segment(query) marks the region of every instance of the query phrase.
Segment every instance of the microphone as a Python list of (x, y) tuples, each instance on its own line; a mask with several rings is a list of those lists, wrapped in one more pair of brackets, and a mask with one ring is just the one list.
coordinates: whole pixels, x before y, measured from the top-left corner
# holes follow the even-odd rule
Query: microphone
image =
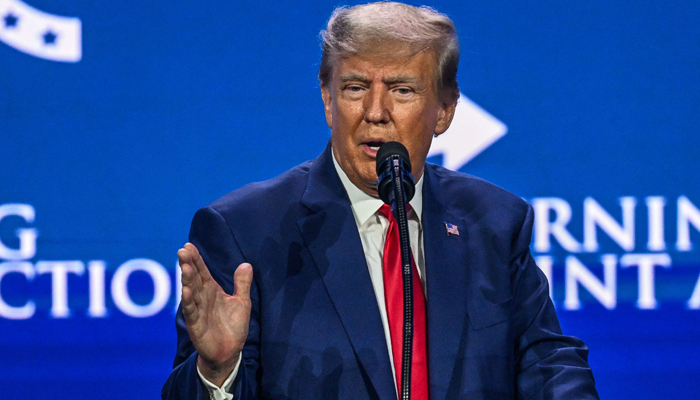
[(376, 160), (376, 170), (378, 177), (377, 187), (379, 196), (385, 203), (390, 205), (395, 208), (396, 192), (394, 189), (394, 180), (398, 178), (399, 190), (402, 194), (404, 204), (408, 203), (412, 198), (415, 192), (415, 184), (414, 179), (411, 174), (411, 166), (408, 151), (400, 142), (387, 142), (380, 147), (377, 153)]
[(391, 207), (393, 215), (398, 225), (401, 256), (404, 310), (402, 365), (394, 367), (401, 369), (401, 381), (400, 400), (411, 400), (411, 382), (413, 331), (413, 272), (407, 213), (407, 206), (415, 192), (415, 186), (414, 179), (411, 174), (411, 166), (407, 149), (399, 142), (387, 142), (379, 148), (376, 158), (376, 169), (378, 177), (377, 187), (380, 198)]

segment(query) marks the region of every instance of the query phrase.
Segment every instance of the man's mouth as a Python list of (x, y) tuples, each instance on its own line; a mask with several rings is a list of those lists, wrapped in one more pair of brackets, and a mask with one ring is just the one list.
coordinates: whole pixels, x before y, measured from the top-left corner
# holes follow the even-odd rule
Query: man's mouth
[(382, 141), (370, 141), (362, 143), (371, 149), (373, 151), (377, 151), (382, 144), (383, 146), (384, 142)]

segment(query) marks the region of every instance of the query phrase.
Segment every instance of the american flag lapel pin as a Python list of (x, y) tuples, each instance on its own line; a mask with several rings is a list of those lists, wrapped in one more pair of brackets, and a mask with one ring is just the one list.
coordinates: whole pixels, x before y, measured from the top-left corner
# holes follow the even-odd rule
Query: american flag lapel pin
[(459, 236), (459, 231), (457, 226), (453, 224), (446, 222), (445, 221), (445, 225), (447, 236), (453, 235), (455, 236)]

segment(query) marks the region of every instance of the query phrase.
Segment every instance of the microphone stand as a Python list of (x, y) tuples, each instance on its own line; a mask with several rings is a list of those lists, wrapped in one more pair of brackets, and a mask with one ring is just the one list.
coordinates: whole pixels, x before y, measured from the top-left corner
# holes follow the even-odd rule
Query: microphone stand
[(390, 170), (393, 192), (392, 212), (398, 224), (400, 241), (402, 267), (404, 310), (403, 344), (402, 361), (402, 374), (400, 400), (410, 400), (412, 356), (413, 330), (413, 273), (411, 252), (408, 225), (406, 196), (404, 192), (403, 181), (404, 177), (402, 176), (405, 172), (402, 167), (400, 158), (392, 155)]

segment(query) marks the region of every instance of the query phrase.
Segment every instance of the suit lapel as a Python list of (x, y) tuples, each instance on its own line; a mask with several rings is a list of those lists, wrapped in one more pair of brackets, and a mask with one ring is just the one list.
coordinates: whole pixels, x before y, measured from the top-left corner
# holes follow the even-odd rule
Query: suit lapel
[[(462, 383), (453, 381), (462, 377), (462, 368), (467, 336), (467, 295), (470, 278), (469, 274), (471, 261), (468, 253), (469, 234), (466, 220), (460, 215), (447, 208), (450, 201), (441, 197), (440, 179), (435, 170), (426, 164), (423, 193), (423, 211), (422, 222), (424, 233), (424, 242), (426, 269), (428, 341), (430, 393), (432, 399), (449, 398), (455, 385)], [(457, 225), (460, 235), (447, 235), (445, 222)]]
[(297, 222), (303, 238), (313, 258), (329, 296), (340, 318), (360, 364), (372, 384), (380, 399), (396, 399), (388, 351), (378, 306), (356, 224), (347, 195), (335, 170), (329, 145), (321, 156), (316, 159), (309, 171), (308, 185), (301, 201), (308, 209), (308, 213)]

